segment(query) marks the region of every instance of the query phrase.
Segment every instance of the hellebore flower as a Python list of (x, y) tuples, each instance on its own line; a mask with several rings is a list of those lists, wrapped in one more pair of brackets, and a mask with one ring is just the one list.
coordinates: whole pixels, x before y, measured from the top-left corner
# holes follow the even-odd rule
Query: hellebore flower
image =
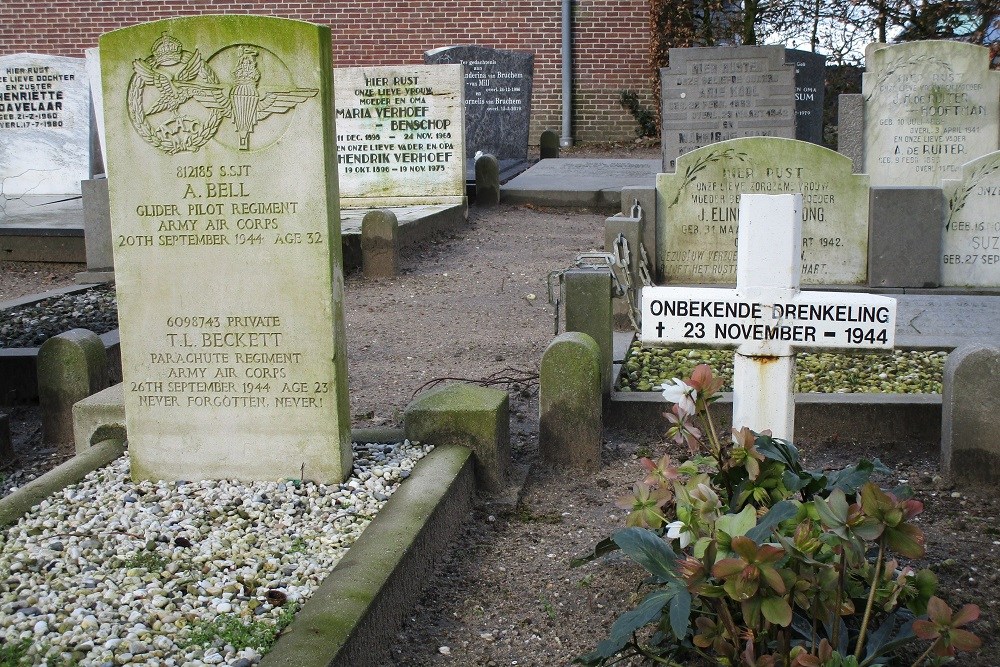
[(672, 381), (673, 384), (665, 383), (661, 386), (663, 396), (667, 401), (675, 404), (679, 407), (680, 417), (690, 416), (696, 414), (696, 408), (697, 392), (696, 388), (675, 377)]

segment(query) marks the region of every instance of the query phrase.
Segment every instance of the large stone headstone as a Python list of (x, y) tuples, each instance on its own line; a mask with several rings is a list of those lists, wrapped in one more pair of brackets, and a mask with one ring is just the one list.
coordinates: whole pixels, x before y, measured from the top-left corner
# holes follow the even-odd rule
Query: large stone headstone
[(795, 114), (794, 87), (795, 67), (786, 63), (785, 48), (780, 46), (746, 46), (742, 47), (718, 47), (670, 48), (670, 67), (661, 69), (663, 170), (672, 173), (680, 156), (712, 143), (744, 137), (763, 136), (795, 138)]
[(341, 481), (351, 468), (340, 231), (336, 176), (330, 31), (326, 28), (296, 21), (250, 16), (205, 16), (159, 21), (111, 32), (100, 39), (114, 248), (132, 476), (138, 479), (263, 479), (302, 478), (327, 482)]
[(1000, 73), (989, 70), (989, 48), (949, 40), (905, 43), (891, 46), (871, 45), (867, 52), (863, 87), (865, 124), (864, 165), (873, 186), (940, 186), (943, 178), (958, 178), (962, 165), (997, 149), (1000, 130)]
[(851, 160), (835, 152), (812, 143), (776, 138), (745, 138), (714, 144), (680, 157), (677, 172), (657, 176), (657, 274), (667, 283), (733, 283), (736, 277), (736, 237), (739, 199), (742, 194), (803, 193), (802, 283), (811, 284), (863, 284), (867, 278), (869, 185), (867, 176), (852, 174)]
[(464, 66), (465, 91), (465, 137), (467, 158), (472, 161), (476, 153), (480, 152), (494, 155), (502, 165), (506, 161), (527, 161), (533, 80), (534, 53), (524, 51), (512, 51), (472, 45), (444, 47), (425, 52), (424, 59), (427, 64), (460, 64)]
[(84, 59), (26, 53), (0, 57), (0, 193), (4, 196), (62, 194), (80, 194), (80, 181), (90, 177), (90, 126), (89, 89)]
[(945, 224), (942, 239), (941, 282), (946, 286), (981, 287), (1000, 287), (1000, 186), (1000, 150), (966, 164), (960, 169), (961, 180), (945, 180), (942, 186), (947, 203)]
[(816, 53), (792, 49), (786, 49), (786, 61), (795, 66), (795, 89), (794, 93), (795, 109), (795, 138), (817, 144), (823, 144), (823, 116), (824, 110), (826, 57)]
[(465, 196), (465, 154), (463, 146), (463, 86), (461, 66), (439, 67), (424, 65), (386, 67), (339, 68), (334, 71), (337, 142), (341, 206), (345, 208), (369, 208), (437, 204), (462, 204)]

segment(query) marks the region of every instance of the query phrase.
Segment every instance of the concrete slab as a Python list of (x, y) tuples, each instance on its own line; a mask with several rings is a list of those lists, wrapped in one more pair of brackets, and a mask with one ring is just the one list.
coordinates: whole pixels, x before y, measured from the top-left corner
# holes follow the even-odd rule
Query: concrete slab
[(520, 204), (528, 203), (541, 206), (586, 208), (609, 213), (621, 209), (621, 189), (630, 186), (654, 186), (656, 174), (661, 171), (660, 159), (606, 159), (560, 158), (542, 160), (501, 187), (501, 201), (505, 203)]

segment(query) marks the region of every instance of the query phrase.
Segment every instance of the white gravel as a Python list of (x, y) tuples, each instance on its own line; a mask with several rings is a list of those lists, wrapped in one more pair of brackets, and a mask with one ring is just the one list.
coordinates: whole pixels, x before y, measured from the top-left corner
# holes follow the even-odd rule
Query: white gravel
[(396, 445), (354, 444), (355, 471), (345, 484), (330, 486), (294, 482), (240, 483), (235, 481), (132, 483), (127, 455), (42, 502), (0, 537), (0, 649), (23, 643), (29, 664), (131, 665), (184, 666), (224, 664), (245, 667), (259, 662), (262, 647), (257, 639), (240, 648), (203, 630), (241, 625), (270, 631), (311, 595), (414, 466), (433, 447), (405, 442)]

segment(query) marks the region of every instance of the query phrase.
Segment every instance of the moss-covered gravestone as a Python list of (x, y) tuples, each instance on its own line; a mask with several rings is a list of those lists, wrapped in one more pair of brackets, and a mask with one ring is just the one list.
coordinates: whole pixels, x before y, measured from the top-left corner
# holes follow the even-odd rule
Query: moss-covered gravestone
[(543, 458), (553, 463), (588, 468), (599, 467), (602, 442), (602, 392), (601, 349), (591, 336), (580, 332), (567, 332), (553, 339), (543, 355), (540, 371), (539, 418), (539, 449)]
[(108, 363), (107, 352), (99, 336), (87, 329), (73, 329), (46, 340), (39, 349), (37, 363), (38, 394), (42, 417), (43, 441), (47, 444), (66, 445), (74, 442), (72, 409), (74, 404), (103, 389), (108, 386)]
[(263, 479), (302, 478), (325, 482), (340, 482), (350, 470), (351, 458), (343, 313), (343, 287), (329, 29), (301, 22), (252, 16), (204, 16), (160, 21), (111, 32), (100, 39), (110, 194), (130, 456), (135, 479)]
[(945, 368), (942, 402), (942, 440), (941, 471), (947, 477), (960, 484), (984, 484), (993, 487), (1000, 479), (1000, 446), (997, 441), (996, 430), (997, 413), (1000, 408), (1000, 346), (976, 343), (958, 348), (949, 355)]

